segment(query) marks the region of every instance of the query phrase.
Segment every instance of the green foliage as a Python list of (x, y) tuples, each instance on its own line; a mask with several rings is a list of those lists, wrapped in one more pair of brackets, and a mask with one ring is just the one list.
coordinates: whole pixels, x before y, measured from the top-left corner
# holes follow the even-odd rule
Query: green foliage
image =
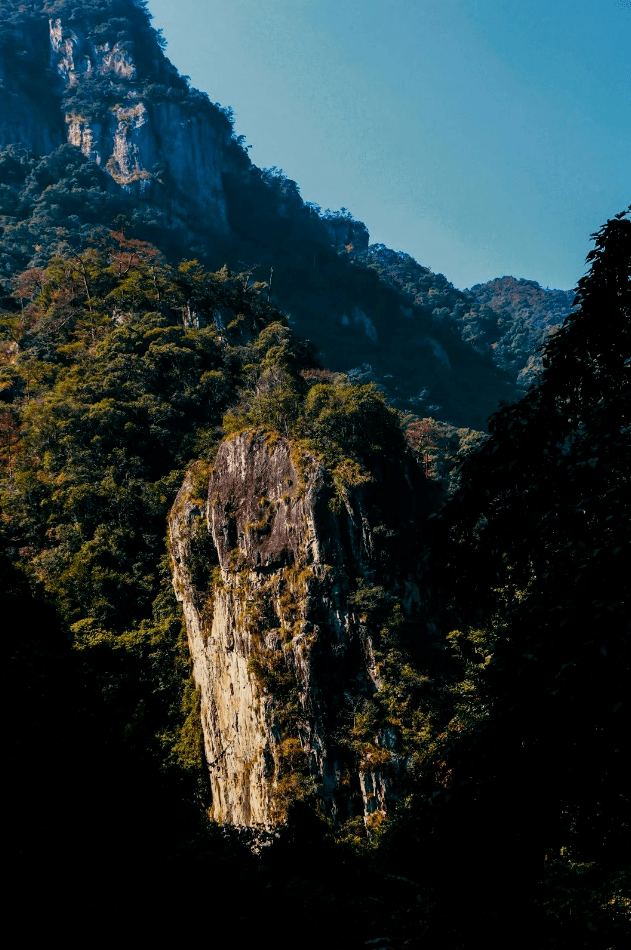
[(441, 274), (434, 274), (430, 268), (420, 265), (409, 255), (391, 250), (383, 245), (372, 245), (367, 251), (354, 255), (404, 294), (411, 312), (423, 313), (430, 317), (433, 333), (439, 336), (446, 330), (456, 335), (480, 354), (491, 358), (498, 367), (512, 376), (523, 389), (533, 382), (540, 362), (535, 356), (549, 333), (560, 325), (572, 308), (574, 296), (573, 291), (545, 290), (535, 281), (506, 277), (473, 286), (470, 291), (459, 291)]
[(212, 577), (217, 564), (217, 555), (204, 518), (200, 516), (195, 519), (191, 525), (190, 530), (188, 563), (187, 564), (192, 584), (195, 589), (203, 593), (207, 593), (211, 587)]
[(309, 386), (298, 369), (314, 359), (311, 351), (295, 341), (286, 327), (272, 323), (260, 336), (245, 358), (257, 360), (245, 366), (250, 387), (242, 398), (241, 404), (224, 417), (224, 426), (229, 433), (248, 428), (259, 428), (291, 438), (304, 450), (322, 460), (333, 481), (339, 498), (343, 497), (346, 490), (371, 481), (370, 469), (390, 454), (405, 454), (399, 414), (389, 406), (383, 393), (373, 384), (353, 385), (343, 376)]
[[(463, 303), (469, 313), (476, 309), (440, 275), (432, 275), (410, 302), (414, 277), (404, 280), (399, 271), (407, 268), (379, 245), (367, 252), (368, 231), (345, 210), (324, 212), (303, 202), (297, 185), (276, 168), (259, 170), (252, 165), (239, 137), (232, 135), (232, 110), (211, 103), (166, 61), (144, 4), (117, 0), (96, 0), (82, 5), (73, 0), (59, 0), (45, 4), (6, 4), (6, 42), (0, 50), (10, 81), (10, 107), (24, 110), (24, 122), (42, 126), (44, 146), (28, 142), (31, 149), (60, 145), (46, 157), (24, 156), (24, 178), (0, 185), (0, 209), (3, 246), (0, 250), (0, 279), (7, 287), (12, 277), (31, 266), (45, 267), (53, 256), (71, 247), (78, 252), (104, 237), (118, 217), (127, 217), (127, 231), (160, 247), (171, 261), (185, 253), (214, 268), (225, 261), (242, 270), (244, 260), (254, 281), (271, 281), (264, 289), (295, 315), (297, 331), (311, 339), (333, 369), (367, 371), (366, 381), (378, 381), (402, 407), (481, 428), (501, 397), (511, 397), (515, 389), (493, 366), (489, 341), (478, 347), (480, 332), (473, 333), (479, 353), (462, 339), (460, 314), (454, 321), (434, 319), (434, 313)], [(65, 116), (73, 114), (89, 122), (108, 118), (102, 129), (107, 137), (112, 106), (126, 102), (145, 102), (152, 121), (166, 102), (211, 127), (227, 153), (222, 181), (231, 235), (212, 234), (212, 223), (199, 215), (197, 196), (186, 183), (170, 180), (162, 163), (145, 167), (146, 188), (132, 195), (74, 147), (60, 144), (66, 139)], [(137, 69), (130, 78), (79, 72), (78, 81), (64, 87), (50, 66), (47, 18), (58, 18), (88, 46), (108, 43), (125, 52)], [(431, 273), (413, 262), (409, 267), (425, 277)]]
[[(261, 881), (277, 883), (304, 920), (325, 914), (340, 943), (365, 942), (385, 932), (402, 945), (470, 946), (472, 927), (492, 945), (507, 946), (518, 919), (533, 946), (618, 947), (628, 923), (629, 899), (623, 864), (628, 861), (629, 658), (627, 577), (629, 437), (630, 221), (624, 213), (601, 228), (572, 315), (546, 345), (539, 386), (494, 417), (491, 437), (437, 420), (437, 414), (480, 427), (500, 396), (514, 392), (492, 363), (514, 374), (570, 302), (566, 294), (508, 278), (463, 293), (409, 257), (378, 246), (362, 251), (367, 233), (346, 211), (320, 214), (279, 169), (257, 170), (234, 140), (224, 181), (232, 243), (208, 241), (207, 225), (194, 219), (194, 196), (178, 196), (176, 228), (161, 169), (154, 169), (148, 197), (132, 201), (105, 173), (67, 144), (42, 158), (14, 145), (0, 153), (1, 302), (0, 327), (0, 563), (7, 615), (5, 691), (12, 717), (5, 761), (16, 787), (8, 813), (17, 817), (16, 854), (40, 872), (48, 893), (63, 859), (84, 870), (90, 840), (92, 869), (115, 850), (117, 887), (145, 907), (140, 881), (154, 858), (161, 873), (179, 855), (167, 887), (157, 872), (152, 899), (165, 893), (181, 908), (197, 876), (207, 890), (209, 839), (203, 818), (207, 797), (198, 694), (191, 679), (180, 611), (171, 589), (164, 538), (165, 518), (189, 462), (202, 454), (196, 491), (202, 499), (206, 466), (223, 433), (251, 426), (293, 439), (295, 458), (319, 456), (339, 511), (359, 493), (374, 525), (374, 571), (345, 581), (357, 631), (374, 645), (375, 689), (362, 684), (340, 712), (338, 745), (356, 764), (391, 776), (407, 769), (409, 795), (376, 851), (361, 866), (345, 846), (326, 850), (320, 828), (291, 816), (281, 841), (255, 859), (222, 837), (212, 838), (212, 861), (224, 854), (231, 890), (250, 893), (256, 930), (269, 901), (256, 905)], [(63, 107), (94, 117), (132, 91), (154, 108), (168, 101), (208, 120), (229, 137), (232, 116), (193, 90), (164, 60), (144, 2), (52, 0), (48, 3), (0, 2), (1, 102), (63, 141), (60, 92), (49, 69), (46, 19), (59, 16), (94, 42), (115, 43), (133, 55), (140, 78), (126, 84), (93, 78), (67, 89)], [(271, 697), (281, 742), (278, 782), (280, 811), (314, 793), (298, 734), (299, 704), (287, 642), (295, 635), (300, 578), (292, 577), (282, 597), (282, 617), (270, 616), (265, 600), (251, 599), (247, 618), (260, 645), (249, 670)], [(434, 525), (426, 605), (410, 605), (405, 566), (420, 561), (419, 512), (401, 517), (394, 467), (406, 458), (399, 417), (379, 388), (393, 374), (409, 443), (426, 470), (459, 490)], [(191, 537), (189, 568), (200, 595), (219, 583), (206, 532)], [(88, 873), (89, 889), (65, 891), (57, 905), (93, 908), (100, 886)], [(291, 309), (315, 346), (298, 341), (271, 302), (273, 293)], [(314, 371), (316, 346), (335, 370), (356, 366), (352, 376)], [(423, 609), (449, 634), (419, 637)], [(250, 531), (265, 533), (269, 511), (263, 498)], [(245, 272), (208, 271), (211, 253)], [(365, 846), (365, 831), (351, 821), (342, 835)], [(68, 828), (81, 828), (82, 846), (66, 852)], [(469, 856), (486, 855), (487, 874), (472, 874)], [(168, 264), (184, 245), (199, 259)], [(42, 800), (42, 775), (64, 777), (57, 790), (49, 780)]]
[[(1, 373), (5, 402), (1, 420), (2, 506), (1, 539), (46, 594), (80, 664), (83, 678), (101, 705), (109, 744), (163, 775), (155, 780), (164, 793), (181, 785), (182, 800), (202, 809), (207, 796), (197, 696), (192, 685), (180, 611), (173, 595), (165, 543), (165, 522), (186, 468), (202, 446), (210, 454), (217, 441), (217, 428), (227, 404), (235, 400), (242, 379), (268, 370), (256, 366), (270, 347), (242, 342), (279, 316), (258, 294), (225, 274), (210, 274), (194, 261), (170, 268), (152, 246), (114, 231), (102, 244), (82, 253), (55, 257), (46, 270), (28, 271), (14, 283), (17, 306), (4, 317)], [(213, 561), (206, 531), (192, 537), (190, 554), (194, 583), (203, 591), (210, 585)], [(215, 325), (215, 315), (229, 307), (242, 316), (236, 335)]]
[[(379, 686), (373, 696), (354, 705), (351, 718), (344, 730), (341, 742), (352, 749), (363, 769), (376, 769), (387, 775), (396, 773), (402, 758), (406, 759), (408, 772), (416, 777), (424, 776), (435, 789), (449, 785), (448, 761), (451, 749), (480, 726), (487, 714), (482, 689), (482, 673), (490, 659), (490, 650), (484, 633), (480, 631), (463, 634), (455, 631), (448, 636), (446, 644), (418, 637), (418, 618), (409, 616), (396, 596), (382, 587), (370, 587), (360, 579), (357, 588), (349, 597), (349, 602), (372, 637)], [(399, 774), (399, 781), (405, 785), (405, 777)]]
[[(69, 144), (37, 160), (12, 147), (0, 152), (0, 180), (4, 183), (0, 190), (2, 239), (0, 250), (0, 279), (8, 291), (12, 279), (29, 266), (45, 267), (56, 254), (66, 254), (69, 248), (83, 250), (91, 243), (106, 239), (111, 222), (126, 211), (126, 204), (121, 195), (111, 190), (107, 175)], [(140, 219), (147, 216), (140, 208)]]
[[(580, 901), (582, 867), (594, 864), (594, 883), (611, 880), (627, 862), (629, 835), (626, 769), (631, 731), (626, 693), (631, 660), (627, 570), (620, 557), (630, 542), (627, 503), (629, 464), (629, 375), (631, 312), (631, 222), (628, 211), (607, 222), (596, 235), (588, 273), (579, 283), (576, 308), (545, 346), (540, 384), (517, 404), (503, 408), (492, 421), (490, 439), (462, 460), (460, 489), (444, 510), (435, 549), (446, 553), (436, 564), (437, 576), (449, 579), (447, 623), (481, 633), (450, 636), (464, 660), (478, 664), (476, 691), (487, 713), (445, 756), (450, 772), (449, 796), (439, 798), (435, 812), (441, 832), (475, 850), (483, 844), (496, 868), (495, 881), (512, 876), (513, 887), (534, 888), (547, 856), (568, 850), (577, 864), (545, 876), (548, 906), (568, 931)], [(507, 873), (504, 852), (507, 836), (519, 859)], [(588, 928), (603, 920), (593, 903), (582, 919)], [(596, 932), (583, 945), (600, 946)], [(568, 885), (565, 908), (560, 889)]]
[(311, 387), (305, 401), (304, 424), (305, 437), (313, 447), (317, 446), (329, 463), (338, 467), (346, 456), (357, 462), (372, 460), (381, 454), (403, 449), (403, 442), (401, 438), (398, 414), (388, 405), (382, 392), (373, 384), (355, 386), (344, 383), (337, 385), (319, 383)]
[(460, 428), (438, 421), (431, 417), (420, 419), (417, 415), (409, 414), (404, 417), (403, 424), (406, 440), (428, 478), (435, 480), (445, 488), (448, 494), (453, 494), (457, 487), (459, 479), (458, 466), (467, 454), (477, 449), (487, 437), (486, 433), (462, 427)]
[(279, 768), (275, 791), (276, 807), (280, 816), (286, 818), (289, 807), (312, 798), (316, 788), (316, 784), (309, 772), (308, 762), (299, 739), (294, 736), (288, 736), (281, 743), (279, 753)]
[[(548, 335), (560, 326), (574, 305), (574, 291), (543, 289), (536, 281), (503, 277), (472, 287), (470, 291), (481, 311), (486, 312), (487, 306), (496, 313), (496, 331), (487, 339), (480, 339), (479, 342), (492, 348), (495, 359), (502, 365), (519, 374), (519, 383), (525, 386), (535, 381), (535, 370), (540, 369), (540, 357), (535, 355), (545, 341)], [(476, 337), (476, 346), (481, 335), (475, 324), (465, 330)]]
[(184, 718), (177, 734), (177, 738), (172, 747), (175, 756), (178, 764), (187, 771), (192, 772), (198, 776), (203, 789), (202, 781), (207, 768), (204, 750), (203, 736), (200, 713), (200, 691), (191, 679), (186, 682), (182, 695), (181, 711)]

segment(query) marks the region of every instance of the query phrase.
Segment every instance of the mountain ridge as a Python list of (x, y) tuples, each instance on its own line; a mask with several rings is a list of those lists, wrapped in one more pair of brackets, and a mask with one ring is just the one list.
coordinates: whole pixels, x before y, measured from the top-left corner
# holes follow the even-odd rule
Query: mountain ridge
[[(159, 35), (152, 29), (146, 4), (116, 0), (79, 4), (71, 0), (25, 5), (5, 1), (0, 53), (7, 79), (0, 93), (7, 106), (0, 124), (0, 145), (10, 149), (0, 167), (0, 200), (5, 286), (21, 268), (44, 265), (61, 244), (84, 247), (106, 224), (123, 215), (133, 233), (158, 245), (169, 256), (195, 255), (213, 268), (225, 263), (249, 272), (252, 280), (273, 282), (267, 291), (290, 315), (295, 331), (313, 341), (329, 368), (345, 372), (364, 365), (400, 408), (480, 429), (499, 402), (518, 396), (513, 374), (497, 363), (490, 348), (472, 346), (457, 319), (437, 321), (431, 303), (402, 300), (399, 287), (364, 265), (370, 240), (366, 227), (346, 213), (325, 213), (302, 199), (298, 186), (277, 169), (257, 169), (232, 128), (231, 113), (192, 88), (165, 57)], [(45, 86), (47, 122), (28, 127), (10, 120), (12, 115), (31, 115), (31, 105)], [(445, 277), (428, 274), (438, 294)], [(18, 61), (32, 68), (17, 72)]]
[[(1, 305), (0, 326), (0, 565), (4, 591), (4, 685), (9, 712), (3, 758), (8, 777), (11, 908), (19, 929), (35, 908), (44, 928), (85, 936), (97, 921), (114, 931), (197, 937), (227, 931), (243, 943), (358, 947), (501, 948), (514, 944), (516, 919), (526, 945), (550, 949), (623, 947), (629, 919), (628, 683), (631, 668), (627, 571), (631, 308), (631, 208), (600, 228), (570, 316), (546, 341), (542, 371), (524, 397), (493, 414), (487, 436), (443, 421), (477, 420), (498, 395), (519, 392), (498, 361), (511, 359), (512, 326), (539, 333), (554, 315), (536, 282), (504, 278), (463, 292), (401, 252), (372, 244), (362, 222), (307, 205), (282, 171), (252, 166), (224, 113), (176, 76), (154, 94), (143, 52), (146, 4), (50, 2), (54, 32), (40, 30), (42, 3), (0, 2), (0, 11), (15, 10), (23, 42), (2, 54), (13, 70), (1, 94), (24, 117), (44, 75), (37, 116), (63, 132), (61, 145), (36, 156), (18, 141), (0, 152)], [(171, 121), (214, 141), (228, 228), (205, 226), (189, 190), (149, 163)], [(145, 48), (165, 70), (158, 36), (147, 31)], [(12, 68), (38, 48), (33, 72)]]

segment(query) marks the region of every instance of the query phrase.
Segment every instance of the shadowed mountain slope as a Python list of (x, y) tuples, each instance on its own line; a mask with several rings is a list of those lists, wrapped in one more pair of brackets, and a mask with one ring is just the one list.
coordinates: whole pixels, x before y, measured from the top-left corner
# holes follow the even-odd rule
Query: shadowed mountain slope
[[(257, 169), (232, 129), (231, 112), (190, 87), (165, 56), (144, 3), (121, 0), (34, 2), (28, 5), (6, 0), (0, 6), (0, 181), (1, 271), (7, 291), (16, 272), (46, 263), (58, 250), (78, 250), (96, 241), (118, 220), (130, 235), (152, 241), (172, 259), (195, 256), (212, 268), (226, 264), (249, 275), (251, 283), (266, 281), (265, 293), (290, 314), (296, 332), (312, 340), (328, 367), (341, 371), (357, 370), (384, 387), (397, 406), (480, 429), (500, 400), (516, 397), (515, 385), (485, 350), (464, 339), (457, 320), (435, 319), (435, 303), (412, 299), (362, 257), (370, 241), (366, 227), (343, 213), (326, 213), (302, 200), (298, 186), (277, 169)], [(428, 271), (430, 281), (442, 286), (446, 279)], [(449, 312), (462, 296), (456, 291)]]

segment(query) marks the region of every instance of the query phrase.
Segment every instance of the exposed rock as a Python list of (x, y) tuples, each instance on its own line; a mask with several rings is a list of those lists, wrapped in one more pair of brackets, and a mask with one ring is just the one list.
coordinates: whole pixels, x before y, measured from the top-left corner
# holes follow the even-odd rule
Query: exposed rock
[(0, 150), (8, 146), (17, 144), (28, 152), (38, 155), (50, 153), (64, 143), (64, 132), (61, 121), (57, 124), (49, 122), (42, 122), (37, 110), (30, 107), (30, 103), (22, 97), (0, 88)]
[[(274, 268), (273, 290), (268, 287), (268, 299), (291, 314), (291, 324), (298, 334), (310, 340), (330, 369), (344, 372), (369, 360), (380, 383), (397, 407), (481, 429), (500, 399), (512, 400), (515, 386), (494, 365), (499, 352), (479, 336), (469, 339), (468, 323), (448, 317), (455, 305), (470, 303), (440, 275), (435, 275), (405, 255), (369, 243), (368, 229), (345, 211), (321, 214), (302, 200), (298, 186), (277, 170), (259, 170), (251, 163), (241, 136), (234, 136), (228, 110), (212, 104), (205, 95), (189, 87), (163, 53), (145, 10), (133, 3), (111, 3), (123, 15), (109, 19), (106, 6), (65, 3), (49, 21), (45, 6), (15, 2), (10, 28), (0, 30), (0, 147), (16, 145), (26, 161), (55, 152), (67, 142), (103, 171), (93, 200), (80, 200), (67, 223), (80, 242), (96, 227), (110, 228), (122, 209), (137, 236), (158, 244), (167, 255), (199, 257), (214, 268), (224, 261), (261, 267), (258, 277)], [(17, 252), (2, 258), (3, 274), (19, 267), (44, 264), (54, 250), (57, 216), (66, 213), (59, 203), (43, 218), (32, 186), (25, 201), (5, 192), (5, 212), (29, 227), (4, 231)], [(64, 174), (64, 162), (52, 159), (50, 172), (37, 176), (36, 188), (50, 174), (66, 182), (71, 192), (80, 191), (82, 175)], [(220, 312), (215, 322), (222, 332), (240, 316), (226, 320)], [(198, 314), (186, 311), (185, 326), (199, 326)], [(36, 239), (43, 221), (51, 221), (44, 241)], [(97, 221), (104, 192), (103, 219)]]
[(372, 342), (376, 344), (378, 341), (377, 331), (373, 322), (366, 314), (364, 311), (357, 307), (355, 307), (353, 317), (355, 325), (361, 328)]
[[(384, 813), (395, 792), (393, 781), (405, 764), (392, 729), (375, 736), (371, 750), (359, 757), (346, 746), (344, 739), (361, 704), (380, 688), (374, 636), (360, 610), (352, 606), (352, 593), (360, 583), (375, 584), (379, 579), (380, 563), (371, 515), (371, 494), (385, 491), (384, 477), (378, 475), (374, 484), (350, 491), (343, 500), (335, 499), (328, 475), (320, 463), (284, 439), (249, 430), (223, 442), (210, 475), (207, 501), (198, 497), (200, 468), (190, 470), (170, 516), (170, 540), (175, 591), (183, 604), (196, 681), (201, 691), (201, 715), (213, 797), (212, 814), (216, 820), (243, 826), (268, 826), (282, 819), (289, 800), (315, 795), (328, 815), (338, 822), (360, 813), (370, 825)], [(209, 530), (212, 543), (204, 556), (216, 564), (210, 586), (200, 592), (194, 579), (200, 541), (207, 543)], [(420, 598), (415, 579), (401, 575), (399, 585), (408, 614), (418, 610)], [(412, 513), (417, 504), (404, 472), (397, 472), (399, 509)]]
[[(10, 145), (17, 146), (35, 155), (45, 154), (54, 150), (65, 142), (64, 122), (60, 111), (51, 108), (52, 81), (49, 71), (48, 39), (45, 21), (36, 21), (28, 24), (12, 25), (0, 46), (0, 150)], [(30, 81), (24, 84), (25, 71)]]
[[(123, 189), (143, 195), (159, 184), (166, 174), (182, 194), (195, 194), (198, 214), (210, 221), (214, 232), (228, 232), (227, 215), (222, 176), (227, 159), (226, 152), (229, 133), (201, 116), (168, 99), (150, 102), (142, 93), (142, 87), (135, 82), (137, 70), (130, 52), (116, 43), (95, 44), (78, 25), (70, 30), (60, 18), (49, 21), (51, 64), (65, 87), (79, 87), (84, 80), (99, 76), (115, 80), (120, 86), (121, 99), (108, 108), (100, 108), (98, 118), (71, 109), (65, 115), (68, 142), (80, 149), (85, 156), (105, 169)], [(157, 72), (173, 69), (165, 59), (156, 64)]]

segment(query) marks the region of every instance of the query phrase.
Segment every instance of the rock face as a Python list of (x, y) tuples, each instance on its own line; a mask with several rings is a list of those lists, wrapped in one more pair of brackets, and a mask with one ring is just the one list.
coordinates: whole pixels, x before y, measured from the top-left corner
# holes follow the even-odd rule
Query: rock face
[(0, 149), (10, 145), (18, 146), (36, 155), (48, 154), (65, 142), (64, 122), (57, 102), (52, 107), (51, 86), (56, 83), (49, 69), (48, 32), (44, 20), (20, 24), (0, 24)]
[[(298, 186), (277, 169), (258, 169), (251, 161), (241, 136), (234, 136), (229, 113), (190, 86), (167, 59), (144, 6), (131, 0), (101, 0), (97, 3), (61, 0), (48, 4), (3, 0), (0, 24), (0, 149), (13, 145), (19, 163), (30, 171), (24, 178), (0, 171), (0, 210), (8, 219), (1, 235), (10, 247), (0, 260), (0, 286), (23, 268), (43, 266), (57, 250), (63, 228), (68, 228), (80, 246), (94, 230), (116, 229), (119, 218), (126, 218), (135, 237), (154, 243), (169, 259), (196, 257), (213, 270), (225, 263), (250, 272), (257, 284), (273, 276), (270, 299), (289, 313), (298, 334), (310, 340), (331, 370), (349, 373), (368, 363), (374, 378), (399, 408), (480, 430), (501, 399), (511, 401), (516, 395), (514, 383), (496, 366), (498, 351), (469, 339), (468, 298), (408, 257), (369, 243), (368, 229), (345, 211), (323, 213), (302, 199)], [(102, 175), (78, 171), (77, 154), (67, 163), (68, 147), (102, 170)], [(48, 192), (51, 175), (61, 186), (62, 202)], [(39, 165), (40, 169), (29, 186), (25, 180)], [(81, 194), (89, 177), (93, 194)], [(448, 315), (462, 304), (456, 322)], [(219, 31), (208, 42), (221, 41)]]
[[(216, 235), (229, 233), (223, 175), (231, 166), (231, 128), (224, 115), (203, 96), (189, 91), (154, 39), (148, 38), (141, 71), (136, 62), (135, 36), (131, 35), (121, 41), (99, 37), (99, 30), (75, 13), (70, 24), (61, 17), (32, 19), (14, 26), (0, 41), (0, 148), (16, 144), (35, 155), (48, 154), (66, 141), (106, 171), (123, 190), (180, 211), (182, 205)], [(23, 77), (23, 63), (28, 63), (28, 76)]]
[[(83, 114), (80, 108), (71, 107), (65, 114), (68, 142), (80, 149), (85, 156), (106, 170), (123, 189), (145, 194), (167, 176), (183, 194), (195, 194), (199, 214), (211, 221), (213, 230), (227, 233), (227, 214), (222, 179), (230, 136), (226, 126), (208, 120), (209, 109), (194, 112), (167, 98), (150, 101), (137, 81), (137, 67), (128, 49), (118, 43), (96, 43), (78, 26), (71, 29), (58, 18), (49, 21), (51, 65), (65, 87), (79, 87), (87, 81), (102, 78), (117, 83), (118, 98), (97, 116)], [(167, 80), (176, 70), (156, 51), (155, 71), (157, 80)]]
[[(289, 801), (315, 795), (325, 812), (337, 822), (361, 814), (369, 825), (380, 818), (394, 794), (393, 783), (405, 764), (392, 729), (375, 735), (369, 750), (359, 754), (346, 742), (358, 709), (381, 687), (373, 635), (352, 591), (366, 590), (379, 579), (378, 546), (370, 512), (370, 494), (384, 489), (381, 477), (368, 490), (355, 489), (336, 502), (327, 474), (318, 461), (301, 453), (286, 440), (259, 432), (244, 432), (222, 443), (210, 476), (207, 499), (198, 498), (200, 471), (190, 471), (170, 515), (170, 541), (175, 591), (184, 608), (196, 682), (200, 688), (203, 731), (213, 797), (212, 814), (216, 820), (242, 826), (269, 826), (283, 818)], [(404, 609), (412, 613), (419, 608), (419, 588), (411, 577), (400, 577)], [(401, 478), (399, 502), (411, 513), (416, 504), (411, 486)], [(214, 561), (211, 582), (200, 581), (200, 569)]]

